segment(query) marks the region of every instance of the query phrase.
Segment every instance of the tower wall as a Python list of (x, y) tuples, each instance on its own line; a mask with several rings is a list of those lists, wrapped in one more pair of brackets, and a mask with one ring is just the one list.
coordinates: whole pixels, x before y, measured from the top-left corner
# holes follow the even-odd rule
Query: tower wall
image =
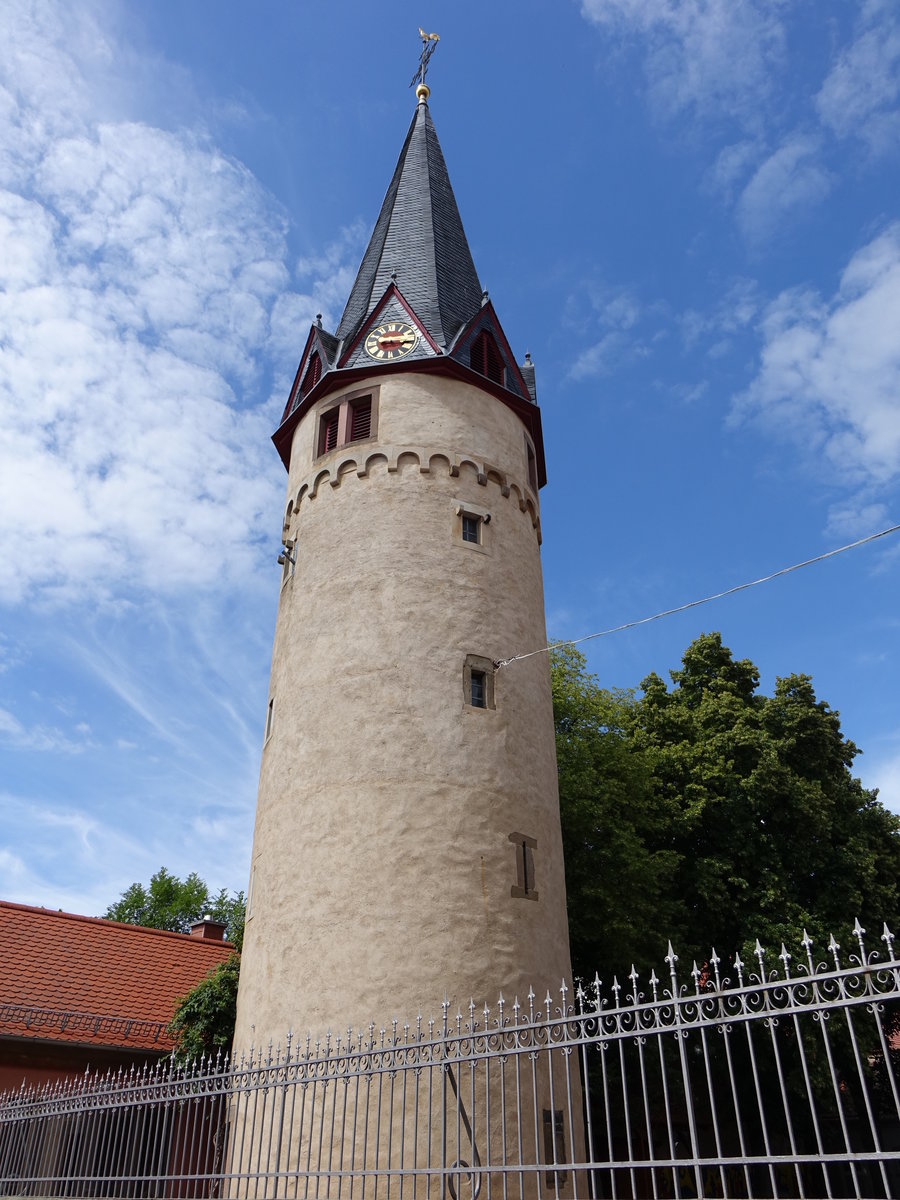
[[(344, 391), (373, 394), (374, 437), (316, 456), (319, 416), (342, 402), (343, 392), (334, 392), (304, 416), (293, 434), (285, 536), (295, 540), (296, 567), (282, 584), (270, 686), (271, 730), (263, 749), (235, 1049), (282, 1041), (289, 1030), (315, 1033), (438, 1014), (446, 992), (454, 1010), (534, 990), (541, 996), (570, 974), (550, 683), (546, 655), (534, 656), (494, 675), (494, 708), (473, 708), (463, 691), (466, 655), (495, 659), (546, 645), (536, 495), (530, 490), (524, 425), (513, 411), (473, 383), (382, 368)], [(521, 847), (509, 835), (528, 838), (536, 899), (519, 895)], [(459, 509), (482, 516), (482, 546), (462, 541)]]

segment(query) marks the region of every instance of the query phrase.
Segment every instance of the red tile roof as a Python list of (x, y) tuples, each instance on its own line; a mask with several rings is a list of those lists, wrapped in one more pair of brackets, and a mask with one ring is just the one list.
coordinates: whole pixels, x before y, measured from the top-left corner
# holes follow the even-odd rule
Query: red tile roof
[(30, 1038), (100, 1046), (115, 1046), (133, 1049), (170, 1050), (173, 1042), (164, 1029), (174, 1012), (176, 1001), (233, 951), (231, 944), (46, 909), (0, 901), (0, 1037)]

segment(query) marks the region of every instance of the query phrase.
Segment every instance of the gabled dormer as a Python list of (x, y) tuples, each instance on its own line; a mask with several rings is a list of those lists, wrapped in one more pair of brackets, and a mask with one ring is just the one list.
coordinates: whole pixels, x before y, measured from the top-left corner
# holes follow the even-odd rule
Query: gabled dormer
[(393, 280), (379, 301), (360, 326), (354, 338), (343, 347), (338, 367), (345, 368), (414, 361), (439, 356), (442, 352), (413, 308)]
[(336, 337), (323, 329), (320, 315), (316, 324), (311, 327), (282, 417), (282, 424), (300, 406), (304, 398), (310, 394), (325, 373), (335, 366), (340, 344)]
[(484, 378), (526, 400), (534, 401), (533, 386), (533, 369), (528, 358), (525, 367), (531, 367), (531, 387), (526, 380), (522, 369), (517, 363), (490, 300), (485, 295), (480, 310), (461, 331), (450, 350), (451, 357), (469, 368)]

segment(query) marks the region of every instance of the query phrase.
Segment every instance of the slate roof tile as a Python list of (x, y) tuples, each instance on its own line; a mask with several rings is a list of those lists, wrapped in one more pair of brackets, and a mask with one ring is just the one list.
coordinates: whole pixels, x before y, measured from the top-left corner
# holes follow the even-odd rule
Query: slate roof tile
[(482, 291), (466, 237), (437, 135), (425, 100), (418, 105), (336, 335), (348, 346), (385, 292), (395, 271), (397, 285), (436, 343), (444, 350), (464, 323), (470, 320), (481, 304)]

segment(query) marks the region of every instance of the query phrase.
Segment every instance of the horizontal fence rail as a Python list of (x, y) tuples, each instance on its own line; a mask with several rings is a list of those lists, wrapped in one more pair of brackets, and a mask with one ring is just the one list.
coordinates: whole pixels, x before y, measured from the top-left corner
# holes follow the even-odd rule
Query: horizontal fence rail
[(886, 925), (879, 950), (868, 950), (858, 921), (849, 955), (832, 938), (819, 961), (807, 936), (796, 964), (786, 950), (768, 957), (758, 942), (752, 968), (735, 956), (725, 977), (716, 953), (681, 979), (671, 946), (662, 979), (654, 971), (644, 983), (633, 969), (626, 982), (550, 994), (452, 1013), (445, 1002), (441, 1018), (295, 1044), (237, 1061), (203, 1061), (182, 1069), (170, 1062), (0, 1095), (0, 1195), (56, 1197), (453, 1197), (900, 1197), (900, 966)]

